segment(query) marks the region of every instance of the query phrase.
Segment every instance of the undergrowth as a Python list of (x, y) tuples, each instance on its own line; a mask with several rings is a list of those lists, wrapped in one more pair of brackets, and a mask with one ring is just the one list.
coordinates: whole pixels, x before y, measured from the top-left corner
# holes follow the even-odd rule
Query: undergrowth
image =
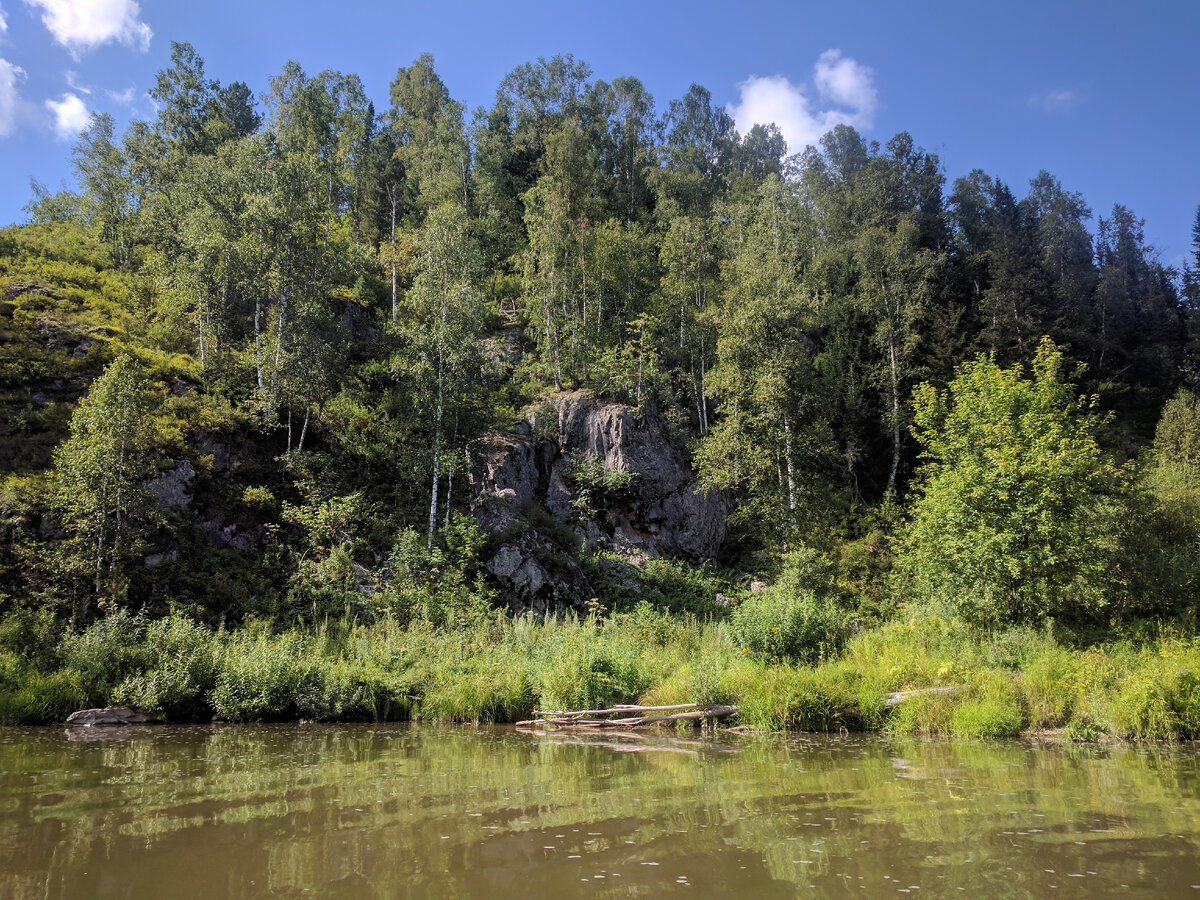
[[(974, 738), (1010, 737), (1026, 729), (1062, 729), (1066, 738), (1186, 739), (1200, 737), (1200, 639), (1170, 632), (1078, 650), (1048, 628), (982, 632), (954, 618), (915, 614), (828, 644), (822, 653), (783, 653), (748, 645), (746, 617), (724, 622), (670, 614), (644, 603), (609, 617), (517, 617), (483, 612), (451, 629), (420, 622), (330, 620), (305, 628), (276, 629), (261, 621), (234, 631), (204, 626), (179, 613), (153, 622), (118, 610), (76, 634), (55, 640), (51, 622), (31, 612), (12, 613), (0, 623), (0, 723), (59, 723), (75, 708), (113, 704), (133, 705), (170, 721), (369, 720), (404, 719), (492, 723), (519, 721), (539, 710), (598, 708), (623, 703), (662, 705), (696, 702), (737, 705), (739, 723), (772, 730), (839, 731), (883, 730), (896, 734), (940, 734)], [(914, 691), (894, 707), (884, 703), (892, 691)], [(952, 687), (953, 691), (920, 693), (929, 687)]]

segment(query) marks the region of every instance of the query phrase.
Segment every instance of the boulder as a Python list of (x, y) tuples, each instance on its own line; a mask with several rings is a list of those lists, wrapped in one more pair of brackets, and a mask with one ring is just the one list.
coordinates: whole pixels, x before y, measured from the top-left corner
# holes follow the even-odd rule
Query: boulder
[(66, 724), (75, 727), (112, 727), (155, 724), (157, 720), (144, 713), (127, 707), (108, 707), (100, 709), (89, 709), (76, 711), (67, 718)]

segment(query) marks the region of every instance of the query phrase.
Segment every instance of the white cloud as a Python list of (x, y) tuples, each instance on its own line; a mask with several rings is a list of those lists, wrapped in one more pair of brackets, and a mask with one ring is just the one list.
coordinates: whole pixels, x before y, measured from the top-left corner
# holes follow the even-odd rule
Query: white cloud
[(12, 132), (15, 128), (18, 93), (17, 85), (25, 76), (24, 70), (0, 57), (0, 137)]
[(135, 98), (135, 88), (131, 86), (121, 91), (107, 89), (105, 92), (110, 99), (116, 103), (127, 106), (132, 104)]
[(4, 33), (7, 29), (7, 23), (6, 16), (4, 12), (2, 7), (0, 7), (0, 33)]
[(1069, 109), (1077, 104), (1079, 97), (1075, 91), (1064, 89), (1060, 90), (1053, 90), (1030, 97), (1029, 105), (1047, 112), (1052, 112)]
[(91, 90), (79, 84), (76, 79), (76, 73), (71, 70), (66, 70), (64, 74), (65, 80), (67, 84), (73, 91), (87, 95), (91, 95)]
[(83, 101), (76, 94), (62, 94), (59, 100), (45, 100), (45, 107), (50, 110), (54, 117), (53, 127), (56, 135), (60, 140), (73, 140), (88, 125), (90, 113)]
[(25, 0), (26, 4), (42, 9), (42, 21), (58, 43), (66, 47), (75, 55), (106, 43), (116, 41), (144, 51), (148, 50), (152, 33), (151, 28), (139, 19), (140, 8), (136, 0)]
[(798, 152), (807, 145), (816, 143), (823, 134), (842, 123), (861, 129), (871, 127), (877, 106), (877, 94), (871, 70), (833, 48), (821, 54), (814, 68), (815, 100), (810, 98), (808, 85), (792, 83), (786, 76), (752, 76), (739, 85), (741, 102), (729, 105), (729, 109), (739, 131), (744, 134), (755, 124), (777, 124), (792, 152)]

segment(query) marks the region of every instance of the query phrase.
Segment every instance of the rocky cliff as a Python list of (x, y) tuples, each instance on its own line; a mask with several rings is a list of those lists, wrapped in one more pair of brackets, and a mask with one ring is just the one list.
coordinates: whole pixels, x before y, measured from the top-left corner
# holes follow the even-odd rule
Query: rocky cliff
[(716, 557), (723, 540), (731, 500), (725, 493), (704, 493), (682, 450), (672, 442), (662, 416), (649, 404), (637, 412), (627, 405), (599, 400), (584, 391), (559, 395), (554, 400), (528, 411), (509, 433), (490, 437), (475, 456), (472, 474), (473, 512), (480, 525), (498, 538), (487, 564), (489, 571), (527, 607), (541, 612), (560, 606), (581, 608), (593, 594), (575, 554), (600, 548), (616, 551), (635, 562), (664, 555), (697, 562)]

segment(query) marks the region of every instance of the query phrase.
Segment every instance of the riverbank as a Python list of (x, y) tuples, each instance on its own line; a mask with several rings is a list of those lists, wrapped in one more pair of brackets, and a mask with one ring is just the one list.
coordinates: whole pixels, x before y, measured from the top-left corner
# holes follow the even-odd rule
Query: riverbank
[[(957, 620), (913, 614), (851, 636), (840, 651), (819, 652), (810, 664), (790, 662), (749, 646), (734, 624), (667, 615), (642, 606), (629, 613), (583, 619), (486, 616), (441, 628), (335, 622), (304, 630), (277, 630), (258, 622), (232, 631), (207, 629), (180, 615), (149, 622), (120, 612), (97, 622), (81, 633), (58, 638), (52, 622), (34, 616), (8, 617), (0, 631), (0, 723), (45, 724), (61, 722), (76, 709), (114, 704), (132, 706), (171, 721), (354, 721), (401, 720), (505, 723), (527, 718), (534, 709), (582, 709), (621, 703), (713, 703), (739, 706), (738, 724), (767, 730), (860, 731), (988, 737), (1013, 736), (1027, 730), (1061, 729), (1066, 740), (1200, 738), (1200, 640), (1162, 629), (1151, 638), (1117, 640), (1082, 649), (1065, 645), (1048, 629), (1018, 628), (984, 634)], [(955, 685), (956, 691), (919, 693), (889, 708), (889, 692)]]

